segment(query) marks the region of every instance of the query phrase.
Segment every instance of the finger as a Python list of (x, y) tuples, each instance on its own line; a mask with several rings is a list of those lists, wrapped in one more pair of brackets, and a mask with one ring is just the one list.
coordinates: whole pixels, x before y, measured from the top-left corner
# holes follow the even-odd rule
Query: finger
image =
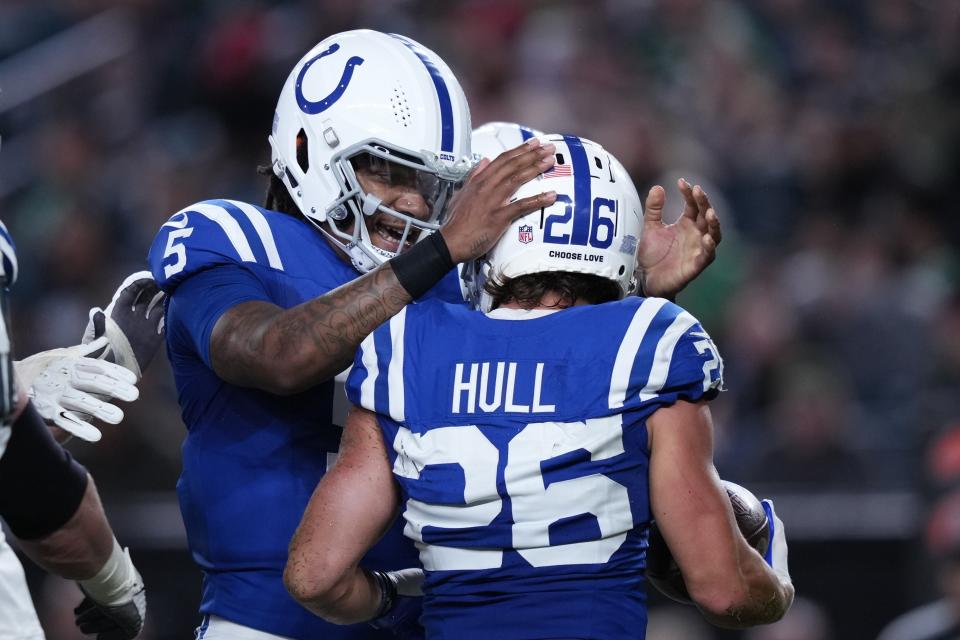
[(468, 175), (464, 183), (468, 183), (476, 178), (491, 164), (491, 160), (483, 157), (475, 166)]
[(704, 217), (706, 213), (710, 208), (710, 204), (708, 196), (700, 185), (696, 185), (693, 190), (694, 197), (697, 203), (698, 211), (698, 215), (697, 219), (698, 223), (703, 223), (703, 229), (705, 232), (706, 226)]
[(662, 222), (663, 209), (665, 202), (665, 191), (661, 185), (654, 185), (649, 191), (646, 198), (644, 209), (644, 222)]
[(98, 338), (105, 335), (105, 327), (106, 315), (101, 309), (97, 309), (92, 318), (93, 321), (94, 337)]
[(516, 200), (503, 207), (501, 211), (508, 217), (511, 223), (522, 216), (537, 210), (551, 205), (556, 201), (557, 193), (554, 191), (549, 191), (532, 196)]
[(705, 217), (707, 224), (707, 231), (717, 245), (722, 241), (722, 232), (719, 218), (713, 208), (707, 210)]
[(696, 201), (693, 195), (693, 188), (686, 179), (680, 178), (677, 183), (678, 189), (681, 193), (684, 199), (684, 208), (681, 215), (695, 221), (698, 214), (698, 210)]
[(139, 391), (135, 384), (136, 375), (122, 367), (118, 367), (134, 378), (133, 382), (127, 375), (122, 375), (117, 370), (109, 373), (99, 373), (94, 369), (87, 368), (83, 365), (79, 365), (74, 368), (71, 378), (71, 385), (78, 390), (98, 394), (113, 399), (129, 402), (136, 400), (139, 395)]
[[(102, 333), (99, 337), (88, 343), (69, 348), (71, 353), (79, 359), (84, 358), (94, 360), (104, 357), (110, 346), (109, 340)], [(64, 366), (69, 366), (75, 363), (77, 360), (68, 360), (63, 363)]]
[(124, 412), (117, 406), (104, 401), (86, 392), (76, 389), (68, 389), (60, 396), (60, 404), (62, 408), (75, 413), (86, 414), (86, 417), (92, 417), (110, 424), (118, 424), (123, 420)]
[(495, 188), (515, 188), (531, 178), (521, 179), (517, 175), (529, 169), (535, 169), (533, 176), (550, 168), (555, 162), (554, 154), (556, 147), (552, 143), (542, 146), (532, 147), (520, 154), (505, 160), (499, 164), (495, 161), (487, 171), (487, 178), (491, 186)]
[(555, 157), (551, 154), (541, 159), (539, 163), (519, 169), (516, 173), (509, 175), (506, 181), (497, 185), (490, 193), (491, 199), (497, 199), (505, 201), (511, 196), (523, 185), (534, 179), (537, 176), (550, 169), (555, 164)]
[(528, 152), (541, 146), (541, 141), (537, 138), (530, 138), (519, 145), (513, 148), (504, 151), (493, 160), (491, 164), (498, 166), (508, 162), (514, 158)]
[(55, 425), (74, 436), (89, 442), (96, 442), (100, 440), (102, 436), (101, 432), (94, 426), (70, 411), (60, 409), (54, 417), (53, 421)]
[(712, 236), (708, 234), (703, 234), (701, 241), (703, 265), (704, 267), (712, 263), (716, 255), (716, 243)]
[(162, 309), (161, 303), (162, 303), (166, 295), (164, 291), (160, 290), (155, 293), (149, 303), (146, 310), (145, 315), (146, 318), (149, 319), (155, 309)]
[(116, 290), (112, 299), (106, 310), (107, 315), (111, 315), (113, 310), (118, 304), (127, 306), (132, 309), (134, 302), (138, 296), (143, 282), (149, 281), (153, 281), (152, 274), (148, 271), (143, 270), (128, 275)]
[(111, 362), (89, 358), (77, 358), (72, 363), (74, 374), (82, 380), (89, 376), (103, 376), (125, 384), (135, 385), (138, 380), (136, 374), (125, 367)]

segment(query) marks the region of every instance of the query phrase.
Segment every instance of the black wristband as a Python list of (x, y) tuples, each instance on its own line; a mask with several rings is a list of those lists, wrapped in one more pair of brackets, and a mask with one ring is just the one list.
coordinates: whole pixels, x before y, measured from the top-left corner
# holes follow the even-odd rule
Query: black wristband
[(413, 299), (417, 299), (439, 282), (455, 266), (445, 241), (439, 231), (432, 233), (409, 249), (390, 260), (390, 264), (396, 276), (400, 283)]
[(377, 583), (380, 591), (380, 603), (376, 613), (373, 617), (373, 619), (379, 618), (387, 614), (393, 607), (397, 597), (397, 588), (395, 583), (383, 571), (370, 571)]

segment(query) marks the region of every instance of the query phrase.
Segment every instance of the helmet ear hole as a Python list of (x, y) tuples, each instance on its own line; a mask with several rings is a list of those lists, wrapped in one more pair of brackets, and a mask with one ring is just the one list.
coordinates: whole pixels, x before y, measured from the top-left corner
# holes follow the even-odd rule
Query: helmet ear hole
[(308, 143), (307, 136), (304, 129), (300, 129), (296, 137), (296, 156), (297, 162), (302, 171), (306, 173), (309, 167), (308, 150)]

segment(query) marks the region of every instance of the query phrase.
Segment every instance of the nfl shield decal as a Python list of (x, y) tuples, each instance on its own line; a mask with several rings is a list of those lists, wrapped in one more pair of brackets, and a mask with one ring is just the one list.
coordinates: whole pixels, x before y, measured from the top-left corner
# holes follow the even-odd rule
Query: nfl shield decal
[(518, 235), (519, 242), (526, 244), (533, 241), (533, 229), (532, 225), (520, 225)]

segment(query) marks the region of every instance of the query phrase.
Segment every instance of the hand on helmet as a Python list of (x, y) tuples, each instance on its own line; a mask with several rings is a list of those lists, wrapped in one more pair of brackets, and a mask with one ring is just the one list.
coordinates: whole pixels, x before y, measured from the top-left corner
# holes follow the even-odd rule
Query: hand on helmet
[(519, 187), (555, 165), (554, 144), (540, 145), (539, 139), (533, 138), (522, 145), (502, 153), (492, 163), (484, 159), (469, 176), (464, 187), (452, 201), (441, 232), (455, 264), (479, 257), (491, 249), (514, 220), (540, 208), (553, 204), (557, 194), (551, 191), (511, 202), (507, 201)]

